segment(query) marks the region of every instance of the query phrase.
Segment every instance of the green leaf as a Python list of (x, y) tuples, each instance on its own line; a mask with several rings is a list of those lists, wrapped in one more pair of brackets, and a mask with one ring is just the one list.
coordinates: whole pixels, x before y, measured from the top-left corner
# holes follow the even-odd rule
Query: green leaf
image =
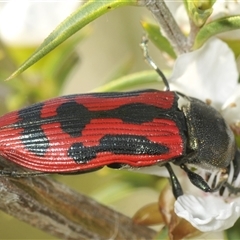
[(121, 77), (106, 84), (92, 90), (92, 92), (101, 92), (114, 91), (118, 91), (128, 89), (131, 87), (133, 87), (146, 84), (155, 83), (160, 83), (160, 78), (158, 74), (153, 70), (147, 70), (149, 71), (144, 71), (136, 73)]
[(234, 53), (236, 58), (240, 55), (239, 40), (240, 39), (233, 39), (235, 40), (229, 39), (230, 40), (226, 39), (223, 39), (228, 45), (232, 50)]
[(222, 33), (228, 31), (235, 30), (240, 28), (240, 15), (235, 15), (237, 16), (231, 16), (218, 19), (207, 24), (201, 28), (196, 37), (195, 42), (193, 48), (196, 49), (200, 48), (209, 38), (217, 34)]
[(148, 34), (149, 39), (153, 42), (156, 47), (162, 51), (167, 53), (170, 56), (175, 59), (176, 59), (176, 55), (171, 45), (167, 39), (161, 33), (158, 25), (153, 24), (145, 21), (143, 21), (142, 24), (142, 26), (144, 29)]
[(80, 7), (67, 18), (49, 35), (35, 52), (6, 80), (9, 80), (17, 76), (47, 54), (71, 36), (89, 23), (97, 18), (102, 15), (112, 10), (122, 6), (133, 5), (138, 5), (138, 0), (107, 0), (103, 1), (95, 0), (91, 0), (85, 4)]

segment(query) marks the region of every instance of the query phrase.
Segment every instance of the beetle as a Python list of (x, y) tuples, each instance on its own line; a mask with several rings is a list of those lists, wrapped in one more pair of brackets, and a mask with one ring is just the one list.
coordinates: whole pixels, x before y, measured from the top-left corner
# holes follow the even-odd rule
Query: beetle
[[(227, 187), (231, 193), (239, 193), (240, 189), (232, 187), (228, 180), (230, 165), (234, 165), (234, 174), (236, 178), (240, 171), (240, 159), (233, 132), (220, 114), (212, 107), (199, 100), (174, 91), (170, 91), (167, 80), (149, 57), (146, 50), (146, 42), (144, 42), (145, 57), (148, 61), (160, 75), (165, 83), (167, 91), (160, 91), (151, 89), (127, 92), (98, 93), (80, 94), (59, 97), (35, 104), (17, 111), (12, 112), (0, 117), (0, 156), (16, 164), (34, 171), (25, 173), (2, 169), (0, 175), (13, 177), (32, 176), (44, 173), (79, 173), (93, 171), (106, 166), (113, 168), (137, 168), (154, 165), (165, 166), (169, 173), (175, 199), (183, 194), (181, 186), (171, 167), (170, 163), (180, 166), (187, 174), (191, 182), (196, 186), (206, 192), (216, 191), (223, 187)], [(191, 166), (201, 167), (210, 171), (217, 170), (222, 171), (223, 179), (216, 187), (210, 187), (204, 179), (192, 170)]]
[(197, 99), (188, 97), (173, 91), (142, 90), (140, 91), (80, 94), (60, 97), (32, 105), (17, 111), (12, 112), (0, 117), (0, 156), (21, 166), (33, 170), (48, 173), (72, 173), (96, 170), (104, 166), (108, 166), (113, 168), (140, 167), (155, 165), (166, 166), (170, 173), (175, 197), (182, 195), (181, 187), (169, 164), (171, 162), (179, 166), (186, 171), (190, 180), (198, 187), (206, 192), (213, 191), (202, 178), (188, 168), (188, 164), (200, 166), (206, 169), (225, 169), (226, 173), (229, 165), (235, 158), (237, 150), (233, 133), (219, 113), (213, 108)]

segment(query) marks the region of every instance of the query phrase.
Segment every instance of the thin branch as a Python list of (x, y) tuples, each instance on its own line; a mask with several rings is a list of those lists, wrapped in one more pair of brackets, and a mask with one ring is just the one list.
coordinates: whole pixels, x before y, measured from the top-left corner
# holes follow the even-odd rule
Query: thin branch
[(90, 198), (76, 192), (64, 185), (57, 182), (46, 176), (40, 176), (29, 178), (14, 178), (0, 177), (0, 209), (5, 212), (33, 226), (61, 239), (70, 239), (72, 240), (87, 239), (153, 239), (156, 234), (156, 232), (146, 227), (134, 224), (131, 219), (109, 208), (98, 203)]
[(189, 18), (190, 30), (190, 32), (188, 38), (188, 43), (189, 47), (192, 47), (196, 38), (196, 36), (200, 29), (200, 27), (196, 26), (196, 24), (190, 19), (192, 18)]
[(163, 0), (145, 0), (145, 1), (142, 0), (141, 3), (142, 5), (144, 3), (146, 6), (152, 13), (160, 25), (166, 36), (177, 53), (181, 54), (189, 51), (188, 48), (187, 39), (183, 34), (180, 29), (171, 13)]

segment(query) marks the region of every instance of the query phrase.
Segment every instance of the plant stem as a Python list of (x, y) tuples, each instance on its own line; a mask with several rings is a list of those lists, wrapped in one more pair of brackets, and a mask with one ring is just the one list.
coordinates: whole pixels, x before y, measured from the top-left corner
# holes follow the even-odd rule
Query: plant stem
[[(147, 240), (155, 238), (156, 232), (146, 227), (135, 224), (131, 219), (103, 205), (88, 197), (74, 191), (63, 184), (57, 182), (51, 178), (46, 176), (29, 177), (15, 178), (0, 176), (0, 209), (6, 213), (11, 215), (43, 231), (61, 239), (75, 240), (86, 239), (145, 239)], [(22, 168), (18, 168), (12, 163), (0, 157), (1, 167), (8, 169), (13, 168), (15, 172), (23, 171)]]
[(98, 203), (90, 198), (75, 192), (66, 186), (57, 182), (45, 176), (40, 177), (26, 178), (10, 178), (2, 177), (0, 183), (0, 198), (1, 200), (0, 209), (9, 214), (33, 226), (61, 239), (71, 239), (75, 240), (84, 239), (153, 239), (156, 234), (153, 230), (133, 223), (131, 219)]
[(170, 42), (174, 49), (176, 53), (181, 54), (189, 51), (188, 45), (187, 43), (187, 39), (183, 34), (180, 29), (171, 13), (163, 0), (143, 0), (145, 1), (141, 1), (141, 3), (144, 2), (145, 6), (150, 10), (160, 25), (166, 36)]

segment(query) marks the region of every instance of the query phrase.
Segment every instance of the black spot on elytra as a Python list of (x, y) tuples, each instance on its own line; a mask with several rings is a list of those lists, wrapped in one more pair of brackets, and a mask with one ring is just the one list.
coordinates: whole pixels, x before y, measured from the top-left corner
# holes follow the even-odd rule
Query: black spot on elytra
[(18, 112), (19, 117), (19, 121), (17, 123), (17, 128), (22, 128), (23, 130), (21, 133), (21, 138), (20, 138), (22, 142), (26, 148), (27, 149), (32, 152), (39, 156), (44, 156), (44, 155), (49, 147), (49, 141), (47, 137), (41, 127), (42, 122), (40, 121), (41, 119), (41, 111), (44, 104), (40, 103), (41, 104), (36, 104), (30, 107), (23, 109)]
[(75, 143), (69, 148), (68, 152), (68, 156), (72, 158), (72, 159), (78, 163), (86, 163), (95, 158), (96, 158), (97, 151), (96, 150), (97, 147), (84, 147), (82, 143)]
[(69, 134), (72, 137), (77, 137), (81, 136), (81, 133), (85, 126), (90, 123), (91, 117), (91, 115), (87, 108), (82, 105), (77, 103), (73, 101), (69, 102), (67, 102), (60, 105), (57, 109), (56, 121), (57, 121), (61, 124), (61, 128), (64, 132)]
[(141, 103), (129, 104), (123, 105), (117, 108), (109, 110), (95, 111), (89, 111), (85, 106), (74, 101), (70, 101), (62, 104), (57, 108), (57, 115), (51, 118), (51, 122), (60, 122), (62, 131), (70, 135), (70, 137), (77, 137), (81, 136), (83, 130), (86, 126), (93, 119), (107, 119), (111, 118), (115, 119), (119, 119), (126, 123), (139, 124), (146, 122), (151, 122), (155, 118), (160, 118), (160, 117), (164, 118), (163, 110), (158, 108), (154, 106)]
[(125, 135), (106, 135), (102, 137), (98, 146), (89, 147), (85, 147), (82, 143), (75, 143), (69, 148), (68, 152), (68, 156), (72, 158), (76, 163), (86, 163), (96, 158), (98, 152), (109, 152), (118, 155), (122, 154), (125, 155), (158, 155), (162, 154), (167, 153), (169, 149), (165, 146), (157, 143), (152, 142), (143, 136), (128, 135), (124, 134)]
[(101, 151), (109, 151), (115, 154), (144, 155), (156, 155), (165, 153), (168, 151), (168, 147), (153, 142), (147, 139), (146, 137), (142, 136), (129, 135), (123, 134), (125, 135), (105, 135), (100, 141), (100, 142)]
[(162, 113), (161, 111), (160, 113), (159, 108), (158, 108), (154, 106), (141, 103), (137, 103), (133, 104), (127, 104), (113, 110), (109, 112), (110, 117), (115, 118), (113, 117), (118, 118), (122, 120), (123, 122), (137, 124), (141, 124), (145, 122), (150, 122), (155, 118), (157, 118), (164, 117)]

